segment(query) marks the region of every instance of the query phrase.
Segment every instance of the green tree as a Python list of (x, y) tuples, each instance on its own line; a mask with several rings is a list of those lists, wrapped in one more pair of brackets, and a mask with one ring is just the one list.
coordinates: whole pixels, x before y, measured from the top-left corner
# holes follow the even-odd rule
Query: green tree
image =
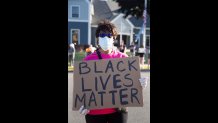
[[(139, 18), (143, 17), (144, 5), (145, 0), (114, 0), (112, 1), (116, 1), (121, 8), (118, 10), (126, 15), (124, 16), (125, 18), (130, 15), (134, 16), (138, 18)], [(148, 14), (150, 15), (150, 0), (147, 0), (147, 9), (146, 9)]]

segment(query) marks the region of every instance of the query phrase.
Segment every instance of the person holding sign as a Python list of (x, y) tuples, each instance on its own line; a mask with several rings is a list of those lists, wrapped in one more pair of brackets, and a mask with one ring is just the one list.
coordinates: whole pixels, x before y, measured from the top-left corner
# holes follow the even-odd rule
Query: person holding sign
[[(115, 40), (118, 33), (117, 33), (115, 25), (111, 23), (111, 22), (107, 20), (102, 20), (98, 25), (95, 36), (96, 36), (97, 40), (98, 47), (96, 51), (93, 53), (85, 57), (84, 60), (85, 61), (93, 60), (106, 59), (123, 58), (128, 57), (128, 55), (118, 51), (114, 49), (114, 40)], [(98, 109), (94, 109), (90, 110), (83, 106), (81, 106), (79, 110), (80, 113), (84, 115), (85, 115), (86, 123), (127, 123), (128, 112), (127, 111), (124, 107), (120, 110), (117, 108), (110, 108)], [(139, 79), (139, 80), (142, 86), (145, 87), (148, 79), (144, 78)], [(122, 111), (124, 113), (119, 113)]]

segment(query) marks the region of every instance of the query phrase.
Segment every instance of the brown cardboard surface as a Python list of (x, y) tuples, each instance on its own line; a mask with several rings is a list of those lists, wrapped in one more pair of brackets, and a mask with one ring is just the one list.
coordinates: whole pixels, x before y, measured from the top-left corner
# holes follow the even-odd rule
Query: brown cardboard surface
[(88, 109), (100, 109), (104, 108), (127, 107), (143, 107), (142, 88), (139, 81), (140, 76), (139, 57), (135, 56), (137, 57), (122, 58), (110, 59), (94, 60), (83, 62), (84, 61), (79, 62), (75, 62), (74, 67), (74, 78), (73, 101), (73, 110), (77, 110), (83, 105)]

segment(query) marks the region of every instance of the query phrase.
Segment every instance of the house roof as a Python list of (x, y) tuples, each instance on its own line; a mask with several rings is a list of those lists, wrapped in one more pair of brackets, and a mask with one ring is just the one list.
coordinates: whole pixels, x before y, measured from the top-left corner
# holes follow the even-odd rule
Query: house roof
[(94, 11), (94, 15), (92, 19), (92, 23), (93, 25), (97, 25), (99, 20), (106, 19), (111, 20), (117, 16), (113, 14), (111, 10), (111, 9), (106, 1), (93, 0)]
[[(112, 0), (102, 1), (96, 0), (92, 0), (94, 8), (94, 16), (92, 18), (92, 25), (97, 25), (99, 21), (103, 19), (107, 19), (111, 21), (112, 20), (117, 16), (119, 15), (118, 9), (121, 8), (118, 5), (118, 3)], [(136, 27), (141, 27), (143, 23), (143, 19), (139, 18), (138, 20), (137, 18), (132, 16), (128, 18), (131, 23)], [(149, 27), (150, 27), (150, 18), (147, 14), (147, 21), (146, 26)]]
[(117, 2), (116, 2), (112, 0), (108, 0), (107, 3), (110, 9), (113, 13), (114, 14), (116, 14), (118, 12), (118, 8), (119, 10), (120, 8)]

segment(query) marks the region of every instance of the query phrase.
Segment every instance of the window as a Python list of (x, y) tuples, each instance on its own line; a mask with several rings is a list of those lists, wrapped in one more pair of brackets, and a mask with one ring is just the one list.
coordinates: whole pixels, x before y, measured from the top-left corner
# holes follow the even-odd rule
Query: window
[(72, 17), (75, 18), (79, 18), (79, 6), (72, 6)]
[(79, 42), (80, 32), (78, 29), (73, 29), (71, 30), (72, 34), (72, 43), (74, 43), (79, 44), (80, 40)]
[(146, 36), (146, 47), (150, 47), (150, 36)]

